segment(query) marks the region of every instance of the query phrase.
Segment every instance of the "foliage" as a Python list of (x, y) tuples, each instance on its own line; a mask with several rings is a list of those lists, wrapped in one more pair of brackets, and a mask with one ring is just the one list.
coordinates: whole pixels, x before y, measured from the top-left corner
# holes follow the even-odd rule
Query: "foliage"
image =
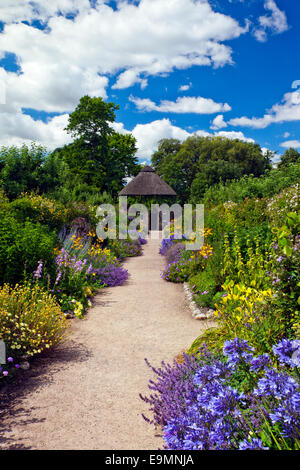
[(128, 272), (120, 264), (117, 258), (106, 248), (103, 249), (99, 241), (95, 244), (91, 244), (94, 237), (94, 233), (89, 233), (84, 236), (80, 236), (72, 233), (65, 238), (63, 248), (59, 250), (55, 259), (56, 265), (56, 271), (55, 276), (51, 278), (47, 272), (43, 267), (43, 262), (40, 261), (33, 275), (33, 281), (48, 287), (55, 296), (62, 307), (63, 311), (73, 312), (77, 316), (82, 317), (87, 306), (91, 306), (91, 299), (96, 289), (106, 286), (115, 286), (123, 284), (128, 277)]
[(176, 191), (182, 203), (190, 198), (196, 202), (201, 198), (208, 187), (219, 182), (241, 177), (246, 174), (251, 174), (258, 176), (264, 173), (264, 171), (271, 168), (270, 163), (269, 156), (262, 153), (260, 146), (256, 144), (218, 137), (207, 137), (193, 136), (188, 138), (183, 142), (179, 146), (178, 141), (164, 139), (160, 141), (158, 151), (152, 156), (152, 161), (158, 173)]
[(284, 167), (290, 165), (290, 164), (299, 163), (300, 159), (299, 161), (300, 153), (294, 148), (290, 148), (285, 151), (278, 164), (278, 168)]
[(200, 306), (207, 307), (211, 307), (213, 303), (213, 300), (217, 291), (216, 281), (210, 270), (206, 267), (203, 271), (199, 271), (198, 273), (194, 275), (189, 278), (189, 283), (192, 291), (194, 295), (194, 301)]
[[(252, 345), (255, 346), (258, 352), (265, 352), (269, 351), (275, 341), (283, 337), (285, 330), (284, 322), (272, 309), (266, 316), (266, 310), (270, 308), (270, 303), (274, 294), (271, 289), (262, 290), (240, 284), (234, 284), (232, 280), (223, 286), (224, 292), (222, 299), (216, 306), (215, 315), (217, 316), (220, 327), (224, 332), (227, 339), (231, 339), (237, 336), (249, 340)], [(211, 345), (215, 343), (213, 348), (220, 349), (220, 344), (214, 340), (214, 336), (210, 340), (207, 332), (207, 343)]]
[(11, 199), (13, 199), (22, 193), (34, 191), (39, 193), (50, 191), (60, 184), (60, 179), (61, 175), (65, 170), (65, 165), (61, 160), (49, 155), (44, 147), (32, 143), (30, 147), (24, 144), (20, 147), (2, 147), (0, 151), (0, 186)]
[[(174, 362), (172, 366), (163, 362), (159, 369), (151, 368), (157, 377), (157, 382), (151, 380), (149, 386), (151, 393), (150, 397), (140, 397), (149, 404), (154, 416), (153, 420), (145, 419), (149, 422), (163, 426), (164, 439), (169, 450), (269, 450), (300, 450), (299, 405), (299, 379), (294, 370), (299, 362), (292, 359), (292, 354), (299, 349), (299, 343), (283, 340), (274, 347), (272, 357), (268, 354), (254, 356), (254, 349), (249, 343), (238, 338), (224, 343), (222, 353), (216, 356), (205, 349), (200, 350), (197, 358), (184, 356), (180, 364)], [(275, 355), (279, 358), (283, 370), (279, 371), (271, 365)]]
[(0, 283), (15, 283), (24, 279), (28, 273), (32, 273), (40, 259), (43, 259), (50, 273), (54, 270), (54, 249), (57, 244), (57, 238), (55, 234), (49, 231), (47, 227), (27, 221), (24, 223), (18, 222), (12, 215), (0, 213)]
[(129, 237), (126, 239), (121, 239), (109, 240), (109, 247), (114, 254), (117, 258), (122, 259), (129, 257), (139, 256), (142, 255), (142, 243), (141, 239), (134, 240)]
[(207, 261), (206, 261), (208, 257), (212, 256), (212, 247), (209, 245), (205, 245), (199, 250), (187, 250), (183, 249), (178, 252), (176, 258), (171, 263), (167, 264), (165, 269), (161, 275), (162, 279), (173, 282), (181, 283), (187, 281), (190, 276), (194, 274), (200, 270), (205, 268)]
[(227, 282), (223, 286), (223, 298), (216, 306), (216, 314), (218, 318), (218, 326), (205, 332), (202, 336), (196, 339), (190, 348), (190, 352), (195, 352), (198, 346), (205, 341), (211, 349), (220, 350), (222, 343), (235, 335), (248, 340), (255, 346), (258, 352), (268, 352), (275, 342), (284, 337), (292, 338), (299, 337), (300, 324), (299, 301), (299, 268), (300, 264), (299, 251), (299, 215), (292, 213), (287, 216), (285, 225), (274, 230), (277, 239), (272, 246), (272, 251), (269, 252), (269, 261), (259, 256), (248, 267), (250, 275), (247, 271), (247, 264), (242, 263), (239, 272), (238, 269), (240, 257), (238, 252), (236, 259), (236, 270), (230, 271), (231, 261), (224, 260), (224, 264), (228, 274)]
[(266, 209), (266, 214), (268, 218), (270, 225), (275, 226), (280, 226), (283, 220), (289, 212), (295, 212), (299, 211), (300, 207), (299, 189), (299, 182), (285, 189), (268, 200), (268, 203)]
[(20, 364), (17, 362), (15, 360), (12, 356), (8, 356), (5, 364), (0, 364), (0, 380), (3, 379), (8, 376), (13, 376), (16, 371), (20, 368)]
[(246, 175), (238, 180), (222, 182), (207, 189), (203, 197), (203, 203), (207, 206), (217, 205), (229, 201), (238, 203), (248, 198), (262, 198), (271, 197), (286, 188), (298, 182), (300, 178), (300, 164), (295, 164), (287, 167), (277, 169), (273, 169), (258, 177), (251, 175)]
[(267, 244), (262, 248), (262, 244), (260, 238), (256, 236), (253, 240), (248, 236), (246, 243), (246, 248), (244, 256), (241, 251), (239, 239), (236, 230), (231, 245), (227, 235), (224, 236), (224, 253), (222, 274), (226, 280), (230, 280), (244, 284), (244, 285), (259, 288), (268, 288), (271, 284), (270, 278), (266, 276), (266, 273), (272, 269), (271, 253)]
[(165, 255), (166, 259), (166, 262), (168, 265), (179, 259), (181, 255), (181, 250), (185, 250), (185, 244), (183, 243), (175, 243), (175, 244), (167, 248)]
[(32, 287), (25, 285), (21, 286), (17, 284), (13, 289), (6, 284), (0, 288), (0, 336), (7, 346), (9, 350), (14, 351), (14, 355), (25, 355), (32, 356), (52, 347), (64, 338), (67, 325), (67, 321), (55, 299), (52, 295), (36, 285)]
[(108, 191), (115, 195), (121, 190), (126, 178), (136, 174), (139, 168), (137, 159), (134, 155), (136, 151), (136, 142), (134, 137), (129, 134), (125, 135), (115, 132), (110, 125), (115, 119), (115, 111), (120, 107), (111, 102), (106, 102), (100, 97), (90, 97), (86, 95), (81, 98), (79, 103), (76, 108), (69, 116), (69, 121), (66, 129), (72, 136), (75, 140), (70, 144), (65, 146), (61, 149), (57, 149), (54, 153), (60, 155), (62, 159), (66, 162), (72, 174), (76, 176), (78, 183), (89, 185), (97, 188), (101, 191)]
[(44, 224), (49, 226), (50, 230), (62, 228), (67, 221), (68, 213), (67, 209), (61, 204), (44, 196), (41, 196), (33, 193), (20, 195), (21, 196), (10, 203), (10, 210), (13, 216), (20, 222), (24, 222), (29, 219), (34, 223)]
[(273, 249), (273, 253), (275, 268), (271, 274), (273, 286), (275, 287), (277, 295), (275, 299), (273, 307), (276, 311), (280, 312), (285, 322), (287, 335), (299, 337), (300, 333), (300, 284), (299, 280), (300, 264), (300, 237), (299, 233), (300, 223), (300, 215), (296, 213), (292, 212), (287, 214), (285, 221), (285, 225), (273, 229), (276, 239)]

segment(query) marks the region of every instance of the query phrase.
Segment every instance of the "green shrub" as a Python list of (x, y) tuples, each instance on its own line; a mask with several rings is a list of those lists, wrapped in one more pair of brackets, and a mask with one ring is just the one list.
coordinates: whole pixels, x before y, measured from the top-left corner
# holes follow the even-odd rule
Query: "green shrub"
[(227, 201), (240, 202), (247, 198), (260, 198), (271, 197), (286, 188), (298, 182), (300, 178), (300, 164), (294, 164), (278, 169), (273, 169), (267, 172), (263, 175), (259, 177), (248, 176), (243, 176), (241, 179), (218, 184), (209, 188), (205, 193), (203, 199), (204, 204), (209, 205), (215, 205), (223, 203)]
[(67, 211), (63, 205), (44, 196), (37, 195), (32, 193), (23, 195), (19, 198), (11, 202), (10, 206), (10, 210), (13, 216), (20, 222), (25, 222), (27, 218), (32, 222), (48, 225), (51, 230), (56, 229), (60, 229), (67, 222)]
[(0, 212), (0, 283), (15, 283), (24, 279), (27, 274), (32, 274), (38, 264), (39, 260), (43, 260), (48, 268), (48, 272), (52, 273), (54, 269), (54, 249), (57, 244), (57, 239), (55, 233), (49, 232), (49, 228), (27, 221), (24, 223), (20, 223), (10, 215)]
[(216, 292), (216, 282), (209, 271), (206, 269), (201, 271), (195, 275), (190, 277), (189, 283), (194, 293), (194, 299), (199, 306), (208, 307), (212, 307), (212, 301)]
[(5, 194), (3, 190), (0, 189), (0, 211), (5, 212), (5, 213), (9, 212), (9, 200)]
[(68, 323), (59, 306), (52, 296), (37, 285), (33, 287), (16, 285), (13, 289), (6, 284), (0, 288), (0, 336), (5, 343), (9, 351), (12, 351), (14, 355), (27, 355), (32, 356), (52, 347), (64, 338)]

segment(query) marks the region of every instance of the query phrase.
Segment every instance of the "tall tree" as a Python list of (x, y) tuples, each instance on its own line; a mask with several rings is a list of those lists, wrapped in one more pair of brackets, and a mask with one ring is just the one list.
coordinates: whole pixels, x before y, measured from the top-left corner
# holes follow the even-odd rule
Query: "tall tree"
[(59, 184), (64, 165), (61, 161), (49, 154), (45, 148), (32, 142), (30, 146), (24, 144), (20, 147), (2, 147), (0, 151), (0, 186), (11, 199), (16, 198), (21, 192), (29, 191), (46, 192), (52, 190)]
[(159, 145), (158, 151), (154, 153), (152, 161), (155, 166), (158, 173), (172, 186), (179, 196), (182, 202), (187, 201), (191, 196), (201, 198), (208, 187), (220, 181), (239, 178), (245, 174), (251, 174), (258, 176), (264, 173), (264, 171), (271, 168), (269, 154), (264, 154), (258, 144), (241, 141), (237, 139), (234, 140), (221, 137), (203, 137), (195, 135), (188, 138), (180, 144), (174, 142), (173, 139), (164, 139), (163, 145)]
[(73, 143), (58, 150), (64, 160), (68, 165), (72, 174), (81, 182), (99, 188), (100, 191), (107, 191), (115, 195), (122, 187), (125, 177), (134, 176), (138, 168), (138, 161), (135, 156), (136, 150), (136, 142), (134, 137), (129, 134), (123, 135), (114, 131), (110, 124), (114, 122), (116, 116), (115, 111), (120, 107), (112, 102), (106, 102), (100, 97), (90, 97), (86, 95), (81, 98), (79, 103), (75, 110), (69, 116), (69, 121), (66, 128), (67, 132), (71, 134), (74, 139)]
[(278, 168), (294, 163), (298, 163), (300, 160), (299, 161), (300, 153), (294, 148), (290, 148), (286, 150), (281, 158), (280, 162), (278, 164)]

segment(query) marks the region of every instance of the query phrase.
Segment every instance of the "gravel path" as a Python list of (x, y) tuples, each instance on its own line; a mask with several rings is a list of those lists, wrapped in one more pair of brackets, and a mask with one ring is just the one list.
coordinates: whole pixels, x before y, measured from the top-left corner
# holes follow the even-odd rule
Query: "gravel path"
[(158, 366), (162, 360), (171, 361), (173, 357), (183, 350), (208, 326), (208, 322), (198, 321), (192, 318), (181, 286), (161, 280), (160, 274), (164, 266), (164, 258), (158, 254), (159, 240), (150, 239), (144, 250), (143, 256), (128, 259), (125, 264), (130, 273), (130, 278), (123, 286), (103, 289), (95, 298), (95, 304), (84, 320), (72, 319), (71, 338), (46, 357), (35, 360), (26, 375), (24, 382), (10, 387), (9, 405), (2, 415), (0, 430), (0, 449), (58, 449), (153, 450), (161, 448), (163, 444), (159, 432), (145, 422), (141, 416), (142, 411), (147, 415), (147, 406), (139, 397), (139, 393), (148, 394), (147, 381), (154, 376), (143, 360), (146, 356), (154, 366)]

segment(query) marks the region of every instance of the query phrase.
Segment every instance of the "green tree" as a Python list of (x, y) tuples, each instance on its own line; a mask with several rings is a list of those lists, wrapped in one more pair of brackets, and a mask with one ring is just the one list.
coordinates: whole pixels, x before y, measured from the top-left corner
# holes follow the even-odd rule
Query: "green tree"
[(290, 164), (297, 163), (300, 161), (299, 159), (300, 153), (294, 148), (290, 148), (286, 150), (281, 158), (280, 162), (278, 164), (278, 168), (289, 165)]
[(160, 163), (165, 157), (169, 157), (173, 155), (176, 155), (180, 149), (181, 145), (180, 141), (177, 139), (173, 139), (169, 138), (171, 139), (161, 139), (158, 144), (158, 149), (152, 156), (152, 166), (156, 171)]
[(163, 147), (160, 143), (158, 150), (153, 156), (152, 162), (156, 168), (159, 175), (172, 186), (179, 196), (182, 203), (192, 197), (201, 198), (207, 188), (221, 181), (225, 181), (239, 178), (247, 174), (252, 174), (258, 177), (271, 167), (269, 154), (263, 154), (259, 145), (254, 143), (241, 141), (237, 139), (233, 140), (221, 137), (203, 137), (195, 135), (188, 138), (180, 144), (172, 139), (163, 139)]
[(23, 192), (28, 191), (46, 192), (55, 188), (59, 183), (63, 164), (60, 160), (49, 155), (44, 147), (33, 143), (29, 146), (24, 144), (20, 147), (13, 146), (11, 147), (2, 147), (0, 151), (0, 186), (11, 199), (13, 199)]
[(136, 150), (136, 142), (134, 137), (129, 134), (123, 135), (114, 131), (110, 124), (114, 122), (115, 118), (115, 111), (120, 107), (110, 102), (106, 103), (102, 98), (85, 96), (80, 99), (79, 104), (69, 117), (69, 121), (66, 129), (74, 138), (73, 143), (57, 150), (67, 164), (71, 172), (79, 183), (84, 183), (96, 187), (101, 191), (107, 191), (115, 195), (122, 187), (126, 177), (134, 176), (138, 168), (138, 161), (135, 156)]

